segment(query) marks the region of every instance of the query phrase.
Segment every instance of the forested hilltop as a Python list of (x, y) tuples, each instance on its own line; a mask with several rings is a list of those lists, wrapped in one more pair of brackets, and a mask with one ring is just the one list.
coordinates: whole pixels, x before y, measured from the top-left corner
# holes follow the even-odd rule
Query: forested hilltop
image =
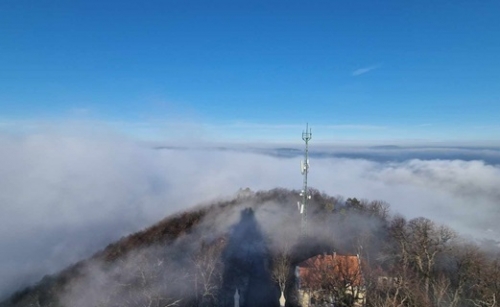
[[(462, 239), (451, 229), (423, 217), (408, 220), (404, 217), (391, 214), (388, 203), (329, 196), (314, 190), (309, 204), (307, 235), (300, 234), (300, 217), (297, 211), (298, 191), (275, 189), (270, 191), (252, 192), (245, 189), (232, 199), (218, 202), (169, 217), (142, 231), (125, 237), (86, 260), (81, 261), (53, 276), (46, 276), (36, 285), (18, 292), (2, 303), (1, 307), (41, 306), (45, 307), (132, 306), (232, 306), (235, 289), (246, 298), (242, 307), (259, 306), (279, 306), (280, 288), (284, 288), (287, 306), (298, 306), (294, 266), (310, 257), (324, 253), (360, 255), (367, 306), (496, 306), (500, 293), (500, 255), (495, 248), (485, 249), (472, 242)], [(325, 278), (317, 281), (317, 287), (342, 295), (350, 285)], [(348, 300), (338, 300), (336, 305), (347, 306), (353, 303)]]

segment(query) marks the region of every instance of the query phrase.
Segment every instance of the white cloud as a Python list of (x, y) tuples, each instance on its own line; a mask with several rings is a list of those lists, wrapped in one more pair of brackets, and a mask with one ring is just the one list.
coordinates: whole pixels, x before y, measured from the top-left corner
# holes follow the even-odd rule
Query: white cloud
[[(0, 297), (19, 286), (38, 279), (92, 253), (121, 236), (138, 230), (174, 212), (221, 197), (233, 195), (240, 187), (249, 187), (256, 190), (280, 187), (299, 189), (302, 183), (298, 165), (300, 157), (288, 159), (241, 151), (196, 150), (155, 150), (120, 137), (94, 131), (94, 133), (37, 133), (21, 136), (0, 136), (0, 277)], [(441, 160), (413, 160), (397, 163), (376, 162), (362, 159), (336, 158), (311, 159), (310, 185), (332, 195), (384, 200), (390, 203), (394, 210), (411, 217), (425, 216), (450, 225), (465, 233), (481, 235), (491, 228), (497, 235), (500, 230), (497, 225), (500, 178), (500, 167), (489, 165), (479, 161)]]
[(377, 65), (372, 65), (370, 66), (357, 69), (352, 72), (352, 76), (358, 76), (362, 75), (379, 68), (381, 67), (381, 64), (375, 64)]

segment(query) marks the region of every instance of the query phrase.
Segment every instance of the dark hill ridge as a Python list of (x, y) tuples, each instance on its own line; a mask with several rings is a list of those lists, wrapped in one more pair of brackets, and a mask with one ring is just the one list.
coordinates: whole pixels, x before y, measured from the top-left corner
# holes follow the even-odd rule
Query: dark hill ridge
[(189, 233), (189, 232), (194, 226), (198, 224), (205, 215), (205, 210), (201, 209), (194, 211), (186, 212), (167, 218), (152, 226), (142, 231), (130, 235), (121, 239), (117, 242), (109, 245), (102, 251), (93, 256), (94, 259), (102, 259), (105, 261), (113, 261), (121, 257), (131, 250), (142, 248), (155, 244), (168, 244), (178, 238)]
[[(189, 266), (190, 259), (196, 254), (197, 250), (193, 243), (200, 245), (211, 244), (218, 239), (227, 237), (231, 230), (231, 223), (219, 229), (220, 224), (230, 220), (237, 223), (239, 214), (247, 208), (253, 208), (263, 215), (275, 215), (278, 208), (283, 209), (287, 220), (291, 218), (298, 222), (298, 216), (295, 211), (298, 192), (279, 189), (269, 191), (253, 193), (242, 193), (233, 199), (198, 208), (169, 217), (148, 228), (123, 238), (116, 242), (111, 244), (88, 259), (83, 260), (52, 276), (46, 276), (36, 285), (15, 293), (11, 298), (1, 304), (1, 306), (27, 306), (31, 304), (45, 306), (55, 306), (61, 303), (60, 296), (71, 288), (76, 281), (86, 278), (89, 273), (87, 269), (97, 263), (106, 270), (112, 270), (114, 264), (127, 258), (130, 254), (140, 250), (148, 251), (152, 250), (165, 249), (167, 254), (165, 258), (184, 266)], [(332, 199), (324, 199), (323, 203), (332, 202)], [(192, 301), (183, 298), (183, 301)], [(275, 208), (270, 208), (271, 203)], [(268, 264), (271, 259), (267, 259)]]
[[(233, 306), (234, 291), (239, 290), (241, 307), (266, 306), (278, 306), (279, 290), (272, 277), (273, 264), (278, 255), (285, 253), (291, 260), (286, 288), (287, 306), (297, 306), (297, 294), (293, 272), (294, 265), (318, 253), (361, 254), (368, 306), (385, 306), (388, 299), (404, 306), (448, 306), (451, 302), (457, 306), (486, 306), (500, 295), (500, 262), (470, 244), (460, 244), (452, 230), (422, 218), (408, 221), (401, 217), (391, 217), (384, 202), (335, 198), (313, 190), (309, 210), (308, 236), (301, 236), (297, 208), (298, 192), (282, 189), (254, 193), (245, 190), (235, 198), (190, 210), (167, 218), (146, 229), (121, 239), (92, 256), (52, 276), (46, 276), (36, 285), (18, 292), (0, 305), (1, 307), (48, 306), (86, 307), (91, 306), (125, 307), (130, 306)], [(405, 278), (406, 282), (397, 292), (380, 286), (377, 280), (382, 276)], [(428, 250), (432, 251), (433, 258), (422, 258)], [(439, 285), (445, 285), (438, 298), (436, 291)]]

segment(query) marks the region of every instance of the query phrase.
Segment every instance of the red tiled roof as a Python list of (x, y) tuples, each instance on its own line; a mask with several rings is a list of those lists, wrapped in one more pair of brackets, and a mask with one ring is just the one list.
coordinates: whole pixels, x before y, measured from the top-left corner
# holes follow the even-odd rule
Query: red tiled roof
[(361, 268), (359, 258), (357, 255), (339, 255), (333, 254), (319, 255), (308, 259), (298, 265), (299, 275), (302, 284), (307, 287), (315, 284), (319, 284), (327, 282), (334, 283), (338, 281), (348, 283), (350, 283), (355, 286), (361, 285), (362, 281)]

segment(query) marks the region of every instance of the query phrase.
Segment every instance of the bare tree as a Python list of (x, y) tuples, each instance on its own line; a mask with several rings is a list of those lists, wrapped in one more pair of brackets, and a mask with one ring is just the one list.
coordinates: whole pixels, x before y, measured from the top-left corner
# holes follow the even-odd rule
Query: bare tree
[[(439, 226), (425, 218), (419, 218), (413, 219), (408, 222), (402, 217), (395, 217), (389, 224), (389, 233), (391, 240), (387, 245), (381, 261), (389, 269), (387, 273), (390, 280), (396, 280), (397, 283), (391, 281), (390, 288), (381, 296), (385, 296), (384, 302), (392, 307), (405, 301), (405, 304), (426, 306), (444, 304), (448, 306), (456, 306), (457, 301), (452, 292), (453, 285), (448, 276), (443, 273), (438, 274), (437, 263), (439, 257), (444, 257), (452, 248), (451, 243), (456, 235), (452, 230), (444, 226)], [(381, 297), (376, 300), (381, 301)]]
[(453, 307), (457, 305), (458, 301), (454, 300), (454, 298), (451, 289), (451, 283), (448, 277), (443, 274), (439, 274), (433, 281), (431, 285), (431, 291), (434, 303), (434, 305), (439, 306), (448, 306)]
[(450, 249), (449, 241), (457, 236), (450, 228), (443, 226), (438, 226), (430, 220), (425, 218), (417, 218), (412, 220), (408, 224), (408, 238), (410, 243), (409, 246), (409, 255), (411, 260), (411, 264), (415, 267), (422, 279), (426, 297), (429, 297), (432, 275), (438, 254), (445, 252), (448, 249)]
[(368, 292), (368, 299), (370, 306), (377, 307), (399, 307), (407, 305), (411, 298), (411, 291), (408, 287), (408, 285), (400, 282), (401, 281), (394, 277), (388, 277), (384, 276), (383, 278), (377, 281), (374, 288), (371, 288)]
[(192, 258), (195, 270), (194, 279), (195, 291), (199, 297), (199, 305), (202, 306), (214, 304), (218, 301), (218, 293), (222, 285), (223, 263), (221, 257), (222, 251), (225, 245), (225, 239), (220, 239), (209, 244), (205, 243), (202, 243), (200, 251)]
[(361, 266), (357, 256), (350, 256), (338, 255), (340, 256), (335, 255), (322, 255), (307, 261), (307, 267), (302, 276), (301, 280), (303, 287), (312, 293), (318, 301), (326, 303), (333, 303), (337, 306), (352, 306), (355, 302), (359, 302), (363, 294), (363, 290)]
[(106, 283), (101, 291), (105, 294), (100, 303), (106, 306), (122, 306), (158, 307), (177, 306), (181, 300), (175, 292), (175, 288), (186, 280), (187, 275), (177, 270), (175, 266), (168, 263), (157, 249), (151, 249), (137, 252), (136, 254), (124, 259), (119, 260), (118, 264), (106, 273)]
[(359, 257), (349, 256), (343, 256), (339, 257), (334, 257), (334, 264), (332, 277), (329, 282), (333, 284), (329, 287), (334, 291), (334, 300), (336, 301), (336, 305), (341, 306), (351, 306), (361, 298), (363, 285), (363, 281), (361, 269), (361, 264)]
[(280, 300), (282, 301), (284, 300), (284, 296), (286, 284), (291, 266), (290, 253), (290, 244), (286, 243), (273, 258), (272, 275), (273, 280), (277, 283), (280, 289), (281, 296)]
[(383, 201), (371, 201), (367, 206), (368, 213), (372, 216), (375, 216), (379, 218), (384, 221), (388, 221), (390, 208), (389, 204)]

